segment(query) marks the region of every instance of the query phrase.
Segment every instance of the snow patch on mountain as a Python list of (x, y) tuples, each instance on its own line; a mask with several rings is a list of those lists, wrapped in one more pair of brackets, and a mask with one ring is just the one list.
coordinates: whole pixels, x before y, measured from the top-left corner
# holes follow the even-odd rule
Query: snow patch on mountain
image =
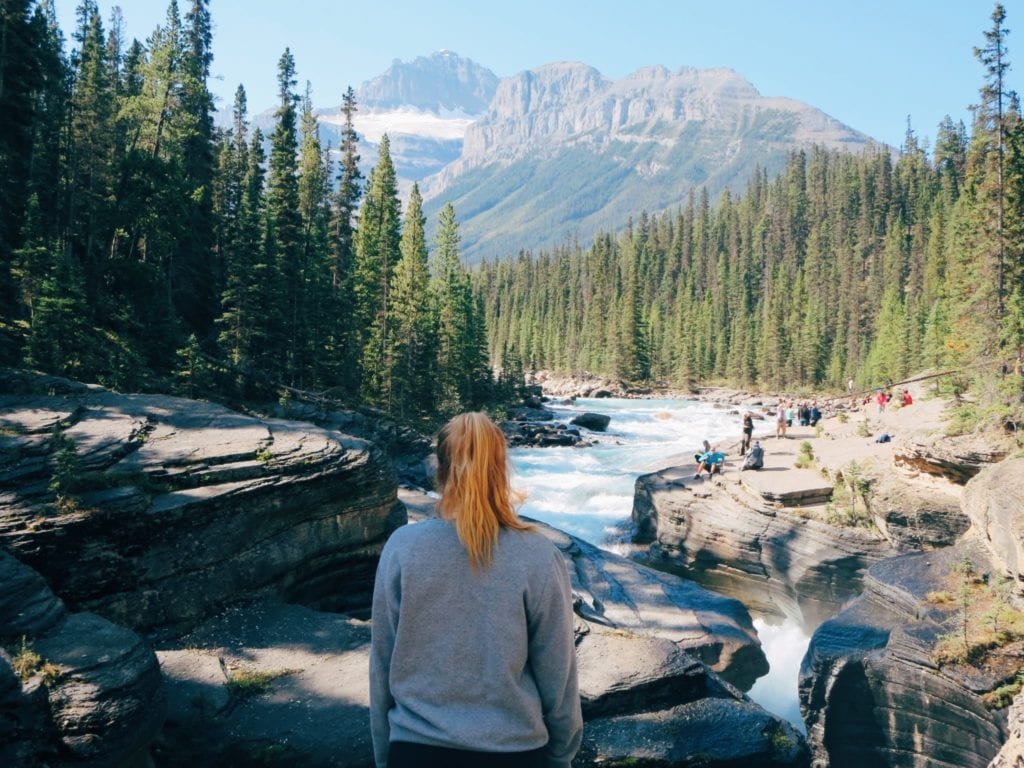
[[(410, 107), (403, 107), (392, 110), (357, 112), (354, 118), (354, 126), (358, 134), (367, 141), (377, 145), (385, 133), (392, 137), (397, 134), (403, 134), (438, 140), (462, 140), (468, 128), (477, 118), (457, 111), (438, 114), (427, 112)], [(319, 114), (319, 122), (340, 126), (344, 124), (344, 116), (338, 113)]]

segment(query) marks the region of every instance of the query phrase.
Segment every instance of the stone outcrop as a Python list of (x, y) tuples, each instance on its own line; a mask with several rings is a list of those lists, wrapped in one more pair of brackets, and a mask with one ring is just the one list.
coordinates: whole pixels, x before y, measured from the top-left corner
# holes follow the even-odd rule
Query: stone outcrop
[(151, 743), (163, 724), (166, 706), (164, 689), (156, 657), (150, 647), (135, 633), (90, 613), (69, 613), (38, 574), (0, 548), (0, 698), (0, 765), (16, 768), (43, 765), (55, 767), (145, 765)]
[(1005, 461), (984, 470), (964, 488), (963, 507), (987, 545), (1001, 571), (1006, 573), (1019, 582), (1024, 576), (1024, 459), (1017, 458)]
[(1009, 736), (1005, 744), (990, 764), (989, 768), (1021, 768), (1024, 764), (1024, 694), (1018, 694), (1009, 708), (1007, 713), (1008, 717), (1008, 726)]
[(742, 594), (746, 602), (777, 613), (780, 607), (792, 615), (803, 614), (805, 622), (812, 626), (833, 613), (847, 599), (858, 592), (861, 575), (870, 564), (896, 553), (896, 549), (876, 532), (862, 527), (839, 527), (801, 515), (798, 510), (783, 509), (742, 487), (738, 472), (719, 479), (692, 481), (690, 467), (673, 467), (637, 478), (632, 516), (635, 542), (651, 544), (643, 559), (656, 567), (681, 573), (726, 594)]
[(817, 766), (882, 765), (897, 768), (984, 768), (999, 750), (1006, 736), (1005, 713), (988, 709), (980, 695), (1002, 684), (1003, 672), (936, 664), (935, 647), (944, 634), (956, 629), (959, 614), (956, 604), (928, 601), (929, 592), (947, 589), (949, 574), (965, 555), (984, 571), (987, 554), (977, 542), (966, 542), (947, 549), (892, 558), (872, 565), (866, 577), (864, 593), (834, 618), (822, 624), (814, 634), (800, 673), (800, 700)]
[(583, 743), (573, 766), (648, 765), (669, 768), (693, 766), (806, 766), (807, 756), (804, 739), (791, 725), (761, 708), (668, 640), (594, 627), (585, 623), (577, 629), (577, 650), (580, 667), (580, 689), (585, 723)]
[(234, 601), (273, 594), (318, 607), (352, 609), (367, 607), (377, 555), (389, 532), (404, 521), (404, 510), (396, 500), (394, 472), (381, 451), (371, 443), (304, 423), (246, 416), (214, 404), (158, 395), (123, 395), (50, 377), (5, 372), (0, 385), (0, 442), (0, 545), (43, 574), (56, 593), (75, 610), (89, 610), (137, 629), (173, 631), (187, 628)]
[(958, 484), (963, 485), (985, 467), (1006, 457), (1009, 451), (1008, 445), (993, 444), (991, 435), (980, 436), (971, 434), (952, 437), (941, 435), (917, 436), (897, 442), (895, 461), (898, 466), (928, 474), (944, 477)]
[(670, 641), (738, 686), (748, 688), (756, 678), (767, 672), (767, 663), (759, 644), (748, 612), (739, 601), (718, 595), (673, 575), (660, 572), (598, 548), (568, 534), (534, 521), (537, 526), (562, 552), (572, 577), (576, 613), (591, 624), (622, 632)]

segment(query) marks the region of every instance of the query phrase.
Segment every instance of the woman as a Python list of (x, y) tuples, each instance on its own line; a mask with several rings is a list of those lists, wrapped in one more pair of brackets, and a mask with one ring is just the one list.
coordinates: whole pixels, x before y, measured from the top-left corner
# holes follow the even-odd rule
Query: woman
[(582, 738), (582, 721), (578, 691), (569, 575), (564, 559), (551, 542), (515, 514), (503, 433), (481, 412), (456, 416), (441, 431), (438, 441), (439, 518), (398, 529), (383, 547), (374, 589), (370, 670), (371, 726), (377, 767), (568, 768)]

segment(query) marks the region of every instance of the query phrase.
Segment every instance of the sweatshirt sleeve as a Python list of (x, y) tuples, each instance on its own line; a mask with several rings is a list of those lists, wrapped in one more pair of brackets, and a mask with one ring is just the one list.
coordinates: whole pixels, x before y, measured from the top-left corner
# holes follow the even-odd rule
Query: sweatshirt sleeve
[(548, 731), (547, 760), (549, 768), (568, 768), (581, 743), (583, 727), (578, 685), (570, 580), (564, 560), (560, 552), (554, 550), (550, 572), (542, 576), (544, 583), (529, 612), (529, 660), (541, 699), (544, 719)]
[(376, 765), (380, 768), (386, 768), (390, 741), (390, 729), (388, 713), (394, 704), (389, 685), (391, 658), (395, 639), (401, 595), (399, 570), (390, 550), (386, 546), (378, 565), (375, 579), (372, 608), (370, 664), (369, 672), (371, 733)]

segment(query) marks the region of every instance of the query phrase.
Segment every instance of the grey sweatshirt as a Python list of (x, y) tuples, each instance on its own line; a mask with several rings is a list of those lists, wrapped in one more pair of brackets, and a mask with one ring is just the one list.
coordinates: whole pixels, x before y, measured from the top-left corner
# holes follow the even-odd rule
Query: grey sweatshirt
[(564, 559), (552, 543), (539, 533), (501, 529), (491, 566), (474, 570), (451, 522), (435, 519), (397, 529), (384, 547), (377, 570), (373, 603), (370, 669), (371, 729), (377, 766), (385, 768), (390, 740), (481, 751), (510, 752), (534, 750), (546, 745), (550, 768), (568, 768), (582, 738), (582, 718), (578, 690), (569, 576)]

